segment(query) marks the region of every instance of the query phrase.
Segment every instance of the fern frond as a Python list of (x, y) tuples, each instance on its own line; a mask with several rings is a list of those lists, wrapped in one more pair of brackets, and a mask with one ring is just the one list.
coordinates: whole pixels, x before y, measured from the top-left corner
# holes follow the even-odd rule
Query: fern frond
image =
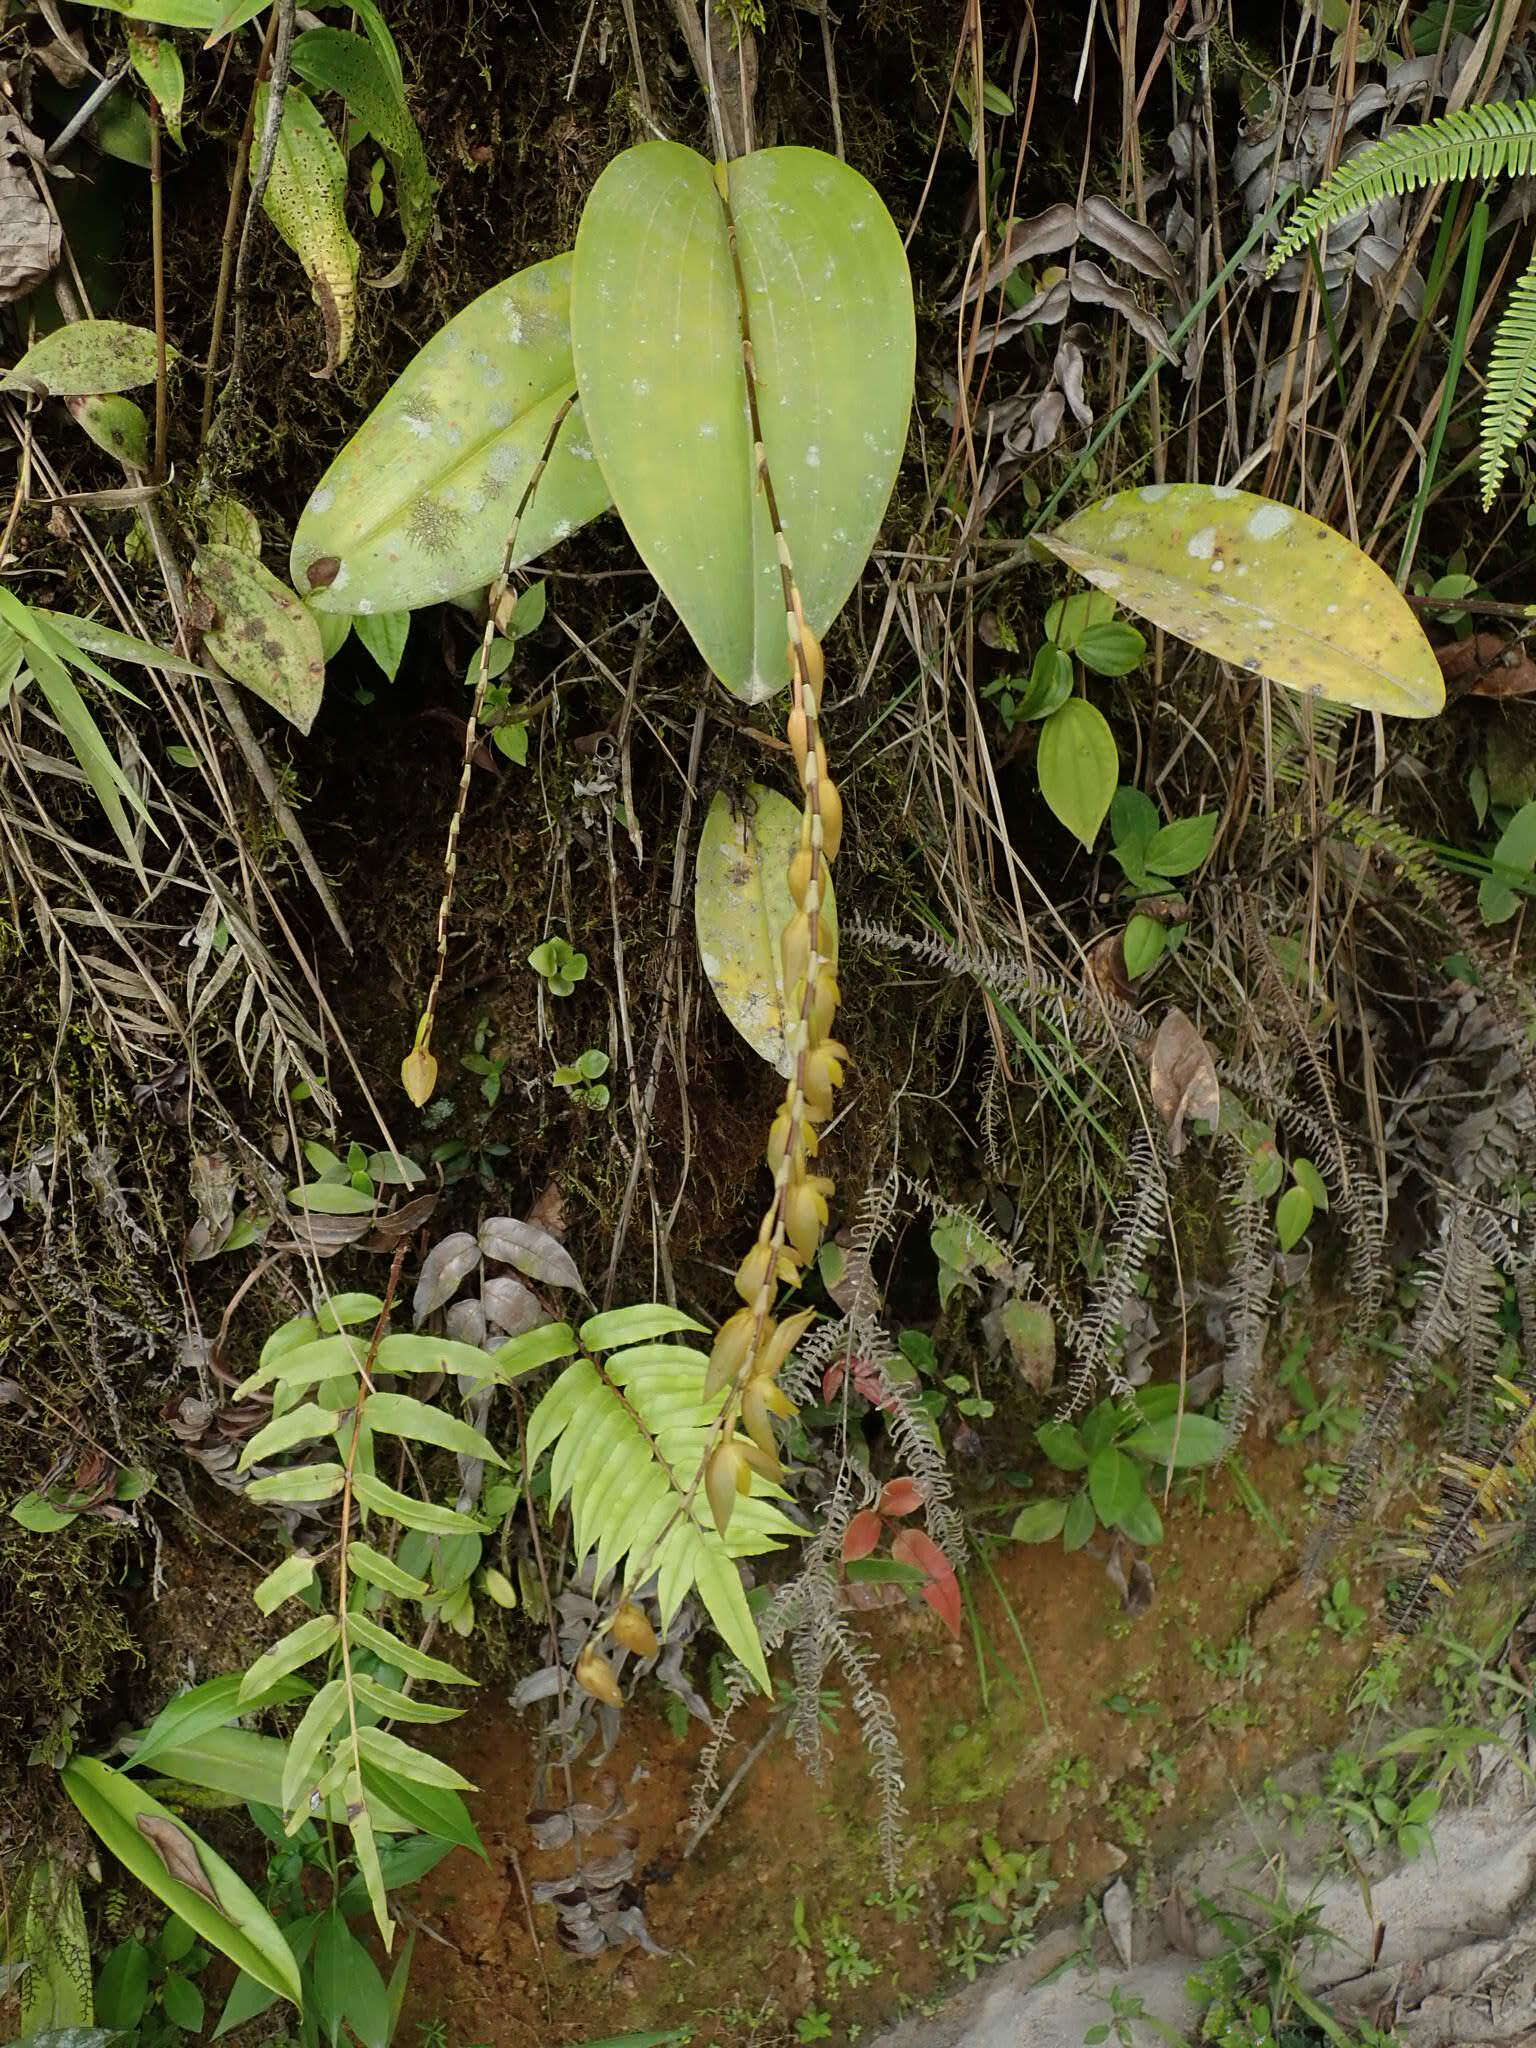
[(1484, 398), (1480, 453), (1481, 500), (1484, 511), (1490, 508), (1504, 477), (1511, 454), (1524, 438), (1536, 408), (1536, 263), (1535, 259), (1514, 285), (1493, 339)]
[(1356, 153), (1302, 201), (1272, 252), (1266, 274), (1271, 275), (1310, 240), (1383, 199), (1439, 183), (1529, 175), (1536, 166), (1536, 99), (1472, 106), (1390, 134)]
[(723, 1641), (766, 1693), (771, 1689), (763, 1649), (747, 1604), (736, 1560), (783, 1547), (779, 1539), (802, 1533), (775, 1503), (781, 1491), (755, 1476), (752, 1494), (738, 1501), (723, 1539), (716, 1528), (697, 1479), (726, 1393), (704, 1396), (708, 1356), (692, 1346), (662, 1341), (633, 1344), (600, 1358), (591, 1351), (590, 1323), (582, 1331), (589, 1352), (567, 1366), (528, 1418), (527, 1453), (530, 1468), (551, 1448), (550, 1498), (553, 1505), (570, 1499), (573, 1549), (578, 1566), (592, 1552), (597, 1584), (622, 1566), (626, 1588), (655, 1573), (664, 1628), (690, 1594), (696, 1592)]
[(1155, 1143), (1144, 1126), (1135, 1134), (1128, 1159), (1133, 1185), (1116, 1212), (1112, 1237), (1077, 1338), (1078, 1354), (1061, 1414), (1065, 1420), (1081, 1412), (1095, 1392), (1101, 1372), (1108, 1369), (1113, 1380), (1123, 1338), (1125, 1321), (1138, 1276), (1159, 1241), (1166, 1215), (1167, 1191), (1162, 1165)]
[(1274, 1269), (1272, 1228), (1267, 1204), (1254, 1195), (1248, 1170), (1248, 1155), (1234, 1139), (1230, 1147), (1231, 1169), (1225, 1191), (1233, 1220), (1231, 1268), (1236, 1292), (1230, 1318), (1227, 1349), (1223, 1363), (1223, 1394), (1220, 1417), (1225, 1435), (1224, 1454), (1233, 1448), (1244, 1427), (1258, 1393), (1262, 1370)]

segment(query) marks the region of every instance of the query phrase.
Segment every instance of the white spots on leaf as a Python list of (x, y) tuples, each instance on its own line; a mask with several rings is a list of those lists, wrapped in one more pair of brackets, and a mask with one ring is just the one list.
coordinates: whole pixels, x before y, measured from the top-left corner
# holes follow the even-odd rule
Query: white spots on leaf
[(582, 461), (590, 461), (594, 459), (591, 443), (582, 435), (573, 435), (564, 443), (566, 451), (572, 458)]
[[(375, 608), (373, 600), (365, 598), (358, 601), (357, 610), (360, 615), (367, 615), (372, 614)], [(336, 587), (334, 581), (332, 587)]]
[(700, 439), (712, 440), (718, 437), (718, 424), (714, 420), (700, 420), (697, 431)]
[(330, 510), (335, 498), (334, 490), (328, 487), (322, 487), (314, 492), (310, 501), (309, 510), (319, 516)]
[(512, 426), (515, 416), (513, 408), (507, 402), (500, 402), (489, 409), (487, 416), (493, 428), (498, 431), (504, 431)]
[(1121, 587), (1123, 579), (1119, 573), (1112, 571), (1104, 571), (1096, 570), (1094, 580), (1097, 586), (1106, 591), (1113, 592)]
[(572, 521), (563, 518), (554, 522), (550, 529), (551, 539), (557, 542), (568, 538), (573, 530)]
[(644, 397), (649, 395), (651, 388), (649, 380), (642, 377), (637, 377), (632, 380), (631, 389), (633, 395), (637, 397)]
[(1169, 496), (1173, 486), (1166, 484), (1158, 484), (1139, 488), (1138, 496), (1143, 503), (1159, 503)]
[(514, 305), (509, 304), (506, 311), (503, 327), (506, 338), (515, 347), (523, 342), (524, 331), (521, 313)]
[(1216, 552), (1217, 534), (1215, 526), (1207, 526), (1200, 529), (1189, 538), (1186, 550), (1191, 558), (1203, 561), (1211, 561)]
[(331, 590), (339, 592), (345, 589), (350, 581), (350, 571), (344, 562), (338, 569), (329, 586)]
[(1276, 538), (1293, 523), (1295, 515), (1291, 509), (1282, 505), (1266, 503), (1255, 510), (1247, 522), (1246, 531), (1251, 538), (1261, 541)]
[(1229, 484), (1211, 486), (1210, 493), (1213, 498), (1224, 501), (1237, 497), (1237, 487)]
[(820, 467), (821, 461), (821, 454), (818, 444), (813, 443), (808, 445), (805, 451), (805, 461), (807, 466), (814, 469)]
[(1339, 611), (1340, 607), (1336, 602), (1330, 602), (1325, 609), (1328, 616), (1336, 615)]
[(432, 429), (431, 420), (405, 415), (405, 424), (407, 431), (414, 437), (420, 439), (430, 438)]

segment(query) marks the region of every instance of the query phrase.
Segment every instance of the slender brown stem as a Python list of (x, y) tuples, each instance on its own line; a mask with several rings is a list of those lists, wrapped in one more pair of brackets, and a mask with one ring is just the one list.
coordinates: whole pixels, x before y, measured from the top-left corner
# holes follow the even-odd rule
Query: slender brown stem
[(574, 393), (557, 408), (543, 448), (519, 500), (505, 546), (501, 568), (488, 593), (487, 615), (480, 648), (474, 697), (465, 730), (460, 779), (450, 823), (444, 861), (444, 885), (438, 912), (434, 974), (415, 1041), (418, 1049), (430, 1049), (435, 1014), (446, 975), (451, 911), (455, 891), (458, 845), (472, 776), (473, 760), (490, 673), (489, 666), (501, 601), (509, 586), (521, 524), (546, 469), (561, 428), (575, 400)]
[(150, 152), (153, 308), (156, 349), (155, 416), (152, 477), (157, 483), (165, 479), (168, 423), (162, 152), (162, 119), (158, 101), (150, 94)]
[(278, 9), (271, 10), (237, 149), (221, 244), (220, 267), (215, 296), (211, 335), (205, 372), (199, 438), (200, 449), (206, 442), (211, 427), (218, 367), (234, 267), (237, 234), (261, 83), (266, 75), (278, 22)]

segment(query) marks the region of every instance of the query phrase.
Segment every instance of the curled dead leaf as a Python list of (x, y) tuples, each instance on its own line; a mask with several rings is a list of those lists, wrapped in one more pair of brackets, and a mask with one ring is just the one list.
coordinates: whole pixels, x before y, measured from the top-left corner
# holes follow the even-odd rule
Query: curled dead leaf
[(173, 1821), (155, 1813), (141, 1812), (136, 1815), (137, 1828), (149, 1841), (172, 1877), (198, 1894), (223, 1915), (224, 1909), (202, 1866), (192, 1839)]
[(1170, 1154), (1176, 1157), (1184, 1147), (1186, 1119), (1214, 1127), (1220, 1114), (1220, 1087), (1212, 1054), (1186, 1014), (1178, 1006), (1171, 1006), (1165, 1017), (1152, 1046), (1150, 1079), (1153, 1102), (1166, 1127)]
[(1465, 694), (1489, 698), (1511, 698), (1536, 693), (1536, 662), (1522, 642), (1491, 632), (1480, 632), (1436, 649), (1436, 657), (1449, 694)]

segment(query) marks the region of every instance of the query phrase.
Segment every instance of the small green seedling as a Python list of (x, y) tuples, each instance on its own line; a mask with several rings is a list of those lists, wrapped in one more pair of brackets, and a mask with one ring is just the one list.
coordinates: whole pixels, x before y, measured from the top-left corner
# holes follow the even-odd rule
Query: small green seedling
[(1226, 1448), (1226, 1433), (1214, 1418), (1179, 1412), (1180, 1388), (1173, 1385), (1138, 1390), (1125, 1405), (1109, 1398), (1092, 1409), (1080, 1425), (1052, 1420), (1038, 1427), (1035, 1438), (1048, 1460), (1060, 1470), (1084, 1476), (1076, 1493), (1031, 1501), (1018, 1513), (1011, 1532), (1016, 1542), (1043, 1543), (1060, 1539), (1068, 1552), (1084, 1547), (1099, 1526), (1118, 1531), (1142, 1546), (1161, 1542), (1164, 1528), (1150, 1488), (1157, 1466), (1191, 1469), (1213, 1465)]
[(461, 1056), (461, 1064), (466, 1070), (479, 1076), (481, 1094), (488, 1107), (494, 1107), (499, 1100), (503, 1089), (504, 1071), (509, 1056), (505, 1053), (498, 1057), (487, 1049), (490, 1035), (490, 1019), (482, 1015), (476, 1026), (470, 1052)]
[(570, 996), (578, 982), (585, 978), (588, 966), (587, 956), (571, 947), (563, 938), (551, 937), (527, 955), (527, 964), (544, 979), (549, 995), (560, 997)]
[(605, 1110), (610, 1104), (610, 1091), (603, 1078), (610, 1066), (608, 1054), (596, 1048), (589, 1048), (580, 1055), (574, 1064), (558, 1066), (551, 1077), (554, 1084), (569, 1091), (573, 1101), (595, 1110)]
[(392, 1186), (412, 1187), (425, 1179), (425, 1172), (414, 1160), (389, 1152), (368, 1152), (354, 1141), (344, 1158), (317, 1140), (304, 1143), (303, 1154), (313, 1176), (287, 1191), (291, 1205), (307, 1212), (337, 1215), (368, 1214), (379, 1204), (382, 1189)]

